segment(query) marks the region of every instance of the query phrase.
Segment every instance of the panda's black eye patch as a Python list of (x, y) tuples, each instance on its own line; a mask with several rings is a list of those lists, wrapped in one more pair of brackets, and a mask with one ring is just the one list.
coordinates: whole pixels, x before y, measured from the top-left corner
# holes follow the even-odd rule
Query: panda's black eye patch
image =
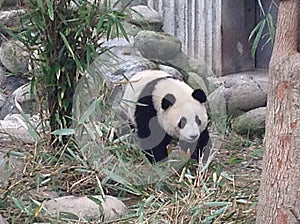
[(201, 121), (198, 116), (197, 114), (195, 117), (195, 121), (199, 127), (201, 125)]
[(183, 129), (185, 126), (187, 122), (187, 119), (183, 117), (184, 118), (181, 118), (178, 124), (178, 127), (181, 129)]

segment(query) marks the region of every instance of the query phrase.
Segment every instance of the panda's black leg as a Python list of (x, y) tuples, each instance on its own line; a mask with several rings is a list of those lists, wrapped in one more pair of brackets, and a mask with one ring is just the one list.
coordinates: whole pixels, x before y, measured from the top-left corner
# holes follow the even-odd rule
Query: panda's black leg
[(147, 158), (152, 164), (158, 162), (165, 160), (168, 156), (167, 151), (167, 146), (171, 141), (172, 137), (166, 134), (165, 136), (158, 145), (157, 145), (151, 149), (144, 150), (145, 153)]
[[(167, 147), (170, 143), (172, 139), (171, 135), (165, 134), (164, 137), (158, 145), (153, 148), (153, 154), (156, 162), (159, 162), (164, 160), (168, 157), (167, 148)], [(162, 135), (163, 137), (163, 134)]]
[(201, 155), (202, 157), (203, 149), (208, 143), (209, 139), (209, 133), (207, 127), (201, 134), (198, 140), (197, 145), (194, 151), (191, 156), (191, 158), (196, 159), (199, 163), (199, 159)]
[(167, 150), (157, 149), (159, 148), (153, 148), (155, 149), (145, 150), (144, 149), (145, 153), (145, 154), (148, 160), (153, 164), (157, 162), (159, 162), (167, 158), (168, 154), (167, 156)]

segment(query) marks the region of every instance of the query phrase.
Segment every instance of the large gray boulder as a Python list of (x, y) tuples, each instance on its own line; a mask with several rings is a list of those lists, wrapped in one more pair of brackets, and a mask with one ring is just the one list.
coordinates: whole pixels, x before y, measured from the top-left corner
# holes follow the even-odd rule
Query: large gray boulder
[(208, 98), (212, 115), (215, 114), (218, 116), (227, 117), (238, 117), (246, 112), (257, 108), (266, 106), (267, 94), (268, 78), (268, 74), (265, 72), (260, 71), (256, 72), (245, 72), (238, 74), (230, 75), (218, 78), (218, 83), (214, 83), (215, 86), (219, 85), (220, 86), (210, 94)]
[(134, 40), (134, 47), (136, 47), (141, 53), (145, 58), (150, 59), (166, 61), (171, 59), (181, 52), (182, 43), (176, 38), (175, 37), (165, 33), (160, 32), (148, 31), (140, 31), (136, 36)]
[(263, 75), (261, 77), (260, 75), (261, 81), (259, 81), (251, 75), (245, 74), (242, 75), (238, 75), (227, 77), (224, 83), (225, 91), (224, 89), (224, 94), (227, 104), (227, 112), (228, 116), (232, 116), (235, 117), (240, 115), (250, 110), (260, 107), (266, 106), (267, 94), (267, 88), (264, 84), (264, 80), (268, 81), (268, 77)]
[(201, 76), (196, 73), (192, 72), (190, 72), (189, 71), (188, 76), (189, 74), (187, 82), (193, 89), (201, 89), (206, 93), (207, 97), (209, 93), (204, 80)]
[(128, 56), (137, 56), (141, 58), (141, 54), (137, 49), (133, 47), (133, 43), (134, 41), (133, 37), (129, 36), (128, 39), (124, 38), (125, 37), (114, 38), (104, 42), (103, 46), (111, 50), (110, 51), (110, 52), (106, 54), (100, 55), (99, 58), (110, 62), (108, 63), (118, 64), (115, 62), (122, 61), (126, 60), (127, 55)]
[(214, 76), (214, 75), (211, 70), (207, 69), (209, 68), (206, 64), (205, 62), (200, 59), (197, 59), (189, 57), (188, 55), (181, 51), (179, 53), (169, 60), (168, 61), (168, 62), (177, 66), (183, 69), (188, 72), (193, 72), (198, 74), (203, 78), (209, 77), (210, 76)]
[(163, 24), (163, 19), (161, 15), (155, 10), (145, 5), (139, 5), (131, 7), (131, 14), (129, 17), (129, 22), (138, 25), (144, 29), (149, 30), (161, 31)]
[(266, 107), (261, 107), (249, 111), (235, 119), (234, 120), (232, 124), (233, 130), (237, 133), (241, 135), (262, 135), (263, 132), (264, 134), (265, 129), (266, 112), (267, 113)]
[(210, 111), (209, 111), (214, 122), (223, 122), (223, 120), (227, 119), (228, 115), (227, 114), (227, 103), (225, 97), (225, 88), (224, 86), (220, 86), (208, 96), (209, 108)]
[[(205, 62), (199, 59), (195, 59), (190, 57), (182, 51), (182, 45), (180, 41), (175, 37), (165, 33), (150, 31), (140, 31), (134, 39), (134, 46), (141, 52), (142, 56), (148, 59), (156, 61), (159, 63), (166, 63), (186, 72), (191, 72), (192, 76), (190, 81), (188, 80), (189, 84), (193, 84), (193, 81), (198, 81), (202, 78), (205, 84), (205, 87), (209, 85), (208, 81), (208, 77), (214, 77), (214, 73), (209, 69)], [(197, 78), (197, 75), (201, 77)], [(212, 92), (209, 89), (208, 92)], [(199, 82), (202, 83), (202, 81)]]

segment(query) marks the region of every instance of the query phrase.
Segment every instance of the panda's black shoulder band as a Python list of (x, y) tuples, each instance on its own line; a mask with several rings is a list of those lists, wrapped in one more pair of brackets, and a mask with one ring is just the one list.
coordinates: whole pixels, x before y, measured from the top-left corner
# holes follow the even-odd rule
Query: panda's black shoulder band
[(139, 99), (152, 95), (153, 92), (157, 83), (161, 81), (169, 78), (174, 78), (171, 76), (166, 76), (168, 77), (164, 77), (155, 79), (148, 83), (147, 84), (141, 93), (139, 97)]

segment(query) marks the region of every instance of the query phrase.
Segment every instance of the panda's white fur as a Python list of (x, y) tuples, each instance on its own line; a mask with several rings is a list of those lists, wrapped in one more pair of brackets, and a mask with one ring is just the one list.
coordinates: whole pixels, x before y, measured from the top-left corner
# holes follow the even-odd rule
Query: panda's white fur
[[(192, 97), (194, 90), (188, 85), (182, 81), (174, 78), (169, 74), (163, 71), (157, 70), (147, 70), (136, 73), (130, 80), (126, 87), (124, 92), (122, 106), (125, 110), (125, 112), (130, 119), (133, 125), (138, 128), (148, 128), (137, 124), (136, 111), (138, 106), (137, 102), (143, 97), (143, 94), (150, 94), (151, 100), (150, 104), (153, 104), (156, 115), (157, 123), (153, 122), (153, 130), (150, 128), (152, 134), (148, 137), (149, 141), (146, 145), (144, 150), (150, 150), (151, 144), (156, 145), (161, 141), (170, 141), (164, 139), (164, 132), (173, 138), (176, 138), (184, 142), (189, 143), (197, 142), (202, 132), (207, 131), (207, 125), (208, 121), (207, 112), (204, 104)], [(162, 101), (167, 94), (174, 96), (175, 102), (166, 109), (162, 109)], [(179, 128), (179, 123), (182, 117), (185, 117), (184, 127)], [(153, 88), (146, 92), (144, 88), (149, 88), (149, 83), (153, 83)], [(144, 125), (151, 126), (152, 117), (150, 117), (149, 124)], [(158, 126), (162, 127), (160, 131), (156, 131), (157, 127)], [(201, 121), (200, 124), (196, 122), (196, 117)], [(154, 116), (146, 113), (142, 116)], [(163, 143), (162, 147), (166, 147)], [(140, 106), (139, 108), (145, 109)]]

